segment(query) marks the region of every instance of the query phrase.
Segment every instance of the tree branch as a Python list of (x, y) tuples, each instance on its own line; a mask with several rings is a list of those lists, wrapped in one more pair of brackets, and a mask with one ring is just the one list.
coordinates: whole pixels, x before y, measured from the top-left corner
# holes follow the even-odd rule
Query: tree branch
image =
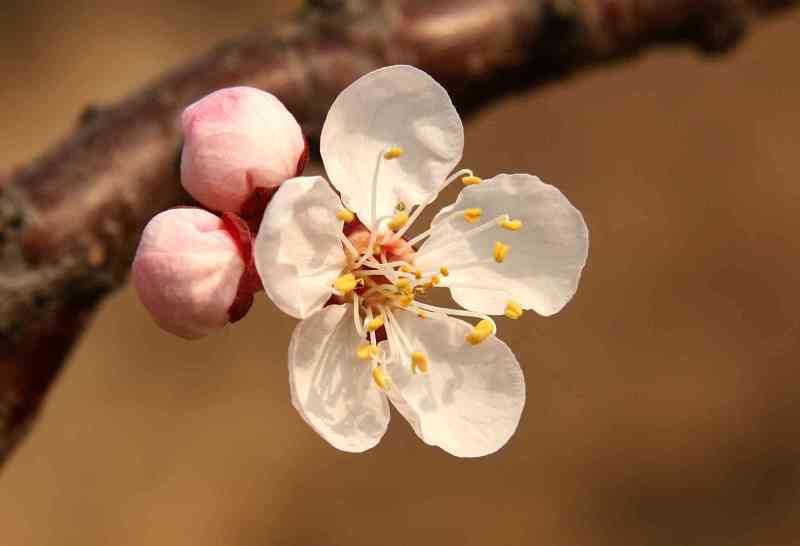
[(339, 91), (359, 76), (381, 65), (411, 63), (429, 72), (450, 91), (463, 114), (508, 93), (565, 76), (579, 68), (631, 56), (649, 45), (685, 44), (709, 53), (721, 53), (734, 45), (757, 15), (796, 3), (792, 0), (407, 0), (313, 0), (301, 12), (265, 31), (248, 34), (217, 49), (114, 105), (87, 107), (72, 133), (60, 143), (0, 183), (0, 464), (8, 455), (31, 422), (72, 345), (85, 326), (100, 299), (124, 282), (142, 227), (156, 212), (188, 200), (178, 184), (179, 116), (184, 107), (215, 89), (243, 83), (269, 90), (283, 100), (312, 138), (318, 136), (326, 111)]

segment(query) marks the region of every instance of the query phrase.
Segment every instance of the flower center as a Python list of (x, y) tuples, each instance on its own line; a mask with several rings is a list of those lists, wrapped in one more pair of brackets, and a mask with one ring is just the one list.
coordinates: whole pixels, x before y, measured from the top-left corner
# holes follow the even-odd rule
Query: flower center
[[(388, 388), (389, 380), (384, 368), (387, 359), (396, 356), (408, 362), (412, 373), (427, 373), (429, 368), (428, 356), (413, 346), (396, 317), (397, 312), (412, 311), (421, 319), (441, 320), (453, 316), (477, 319), (477, 323), (465, 337), (465, 342), (475, 346), (497, 333), (496, 323), (487, 315), (465, 310), (434, 306), (420, 301), (433, 288), (455, 286), (448, 282), (452, 271), (473, 267), (485, 262), (503, 263), (511, 250), (510, 246), (498, 240), (486, 253), (486, 258), (453, 264), (442, 264), (434, 269), (423, 270), (415, 266), (416, 260), (423, 255), (434, 254), (494, 229), (516, 231), (522, 228), (522, 222), (504, 214), (481, 223), (483, 209), (473, 208), (453, 212), (445, 221), (461, 217), (460, 221), (477, 225), (464, 232), (419, 251), (414, 247), (432, 235), (430, 229), (409, 240), (403, 236), (427, 204), (417, 206), (410, 215), (406, 203), (397, 203), (393, 216), (376, 217), (378, 184), (381, 162), (401, 157), (404, 151), (396, 146), (382, 150), (377, 159), (372, 184), (370, 226), (364, 226), (351, 211), (344, 209), (337, 213), (337, 218), (346, 224), (344, 232), (340, 235), (348, 265), (335, 283), (333, 292), (341, 301), (353, 304), (353, 320), (358, 333), (364, 340), (356, 352), (358, 358), (372, 363), (375, 383), (382, 389)], [(482, 182), (467, 168), (450, 176), (445, 185), (460, 177), (465, 186)], [(509, 299), (505, 315), (514, 320), (522, 315), (522, 307)], [(379, 338), (388, 340), (391, 354), (386, 356), (378, 347)]]

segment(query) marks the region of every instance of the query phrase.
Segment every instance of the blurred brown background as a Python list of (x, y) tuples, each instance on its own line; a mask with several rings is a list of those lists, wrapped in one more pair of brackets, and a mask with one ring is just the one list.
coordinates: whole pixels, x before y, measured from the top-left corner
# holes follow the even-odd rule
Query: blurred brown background
[[(529, 399), (518, 434), (501, 453), (479, 460), (458, 460), (421, 443), (397, 414), (381, 446), (366, 455), (346, 455), (328, 446), (303, 423), (289, 403), (285, 351), (293, 324), (262, 297), (246, 322), (200, 342), (185, 342), (158, 331), (128, 288), (107, 301), (53, 391), (38, 425), (0, 475), (0, 542), (4, 545), (437, 545), (800, 545), (800, 341), (800, 234), (798, 161), (800, 12), (764, 25), (733, 54), (713, 62), (684, 51), (662, 51), (493, 105), (467, 123), (465, 164), (485, 176), (501, 172), (532, 172), (559, 186), (585, 214), (593, 238), (589, 264), (576, 299), (559, 316), (501, 323), (501, 334), (517, 352), (526, 373)], [(0, 169), (23, 163), (66, 132), (86, 103), (113, 101), (172, 66), (207, 50), (212, 44), (296, 9), (298, 2), (247, 2), (243, 0), (66, 2), (4, 2), (0, 10), (0, 113)]]

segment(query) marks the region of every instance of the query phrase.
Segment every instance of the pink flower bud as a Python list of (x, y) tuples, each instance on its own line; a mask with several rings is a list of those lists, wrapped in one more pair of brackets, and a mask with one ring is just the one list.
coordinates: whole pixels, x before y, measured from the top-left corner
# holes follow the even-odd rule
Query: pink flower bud
[(282, 182), (299, 174), (305, 166), (307, 159), (306, 143), (297, 121), (276, 97), (263, 91), (249, 87), (236, 87), (216, 91), (190, 106), (184, 111), (182, 119), (184, 138), (181, 167), (182, 184), (191, 195), (206, 207), (214, 210), (242, 213), (243, 209), (253, 208), (252, 203), (248, 207), (247, 200), (254, 199), (266, 205), (265, 190), (269, 190), (268, 195)]
[(143, 233), (132, 268), (133, 282), (140, 299), (158, 325), (168, 332), (189, 339), (198, 338), (226, 325), (230, 319), (229, 311), (237, 297), (237, 291), (246, 266), (236, 241), (220, 218), (204, 210), (193, 208), (178, 208), (160, 213), (149, 222)]

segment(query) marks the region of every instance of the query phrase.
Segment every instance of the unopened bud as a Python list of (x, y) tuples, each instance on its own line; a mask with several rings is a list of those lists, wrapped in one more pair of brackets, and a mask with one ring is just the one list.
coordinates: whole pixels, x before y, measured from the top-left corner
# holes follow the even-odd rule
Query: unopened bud
[(216, 91), (188, 107), (182, 117), (184, 140), (181, 163), (181, 181), (186, 190), (201, 203), (210, 209), (240, 213), (252, 207), (248, 200), (264, 201), (261, 207), (265, 206), (269, 193), (287, 179), (297, 176), (307, 161), (306, 145), (300, 126), (292, 115), (275, 96), (252, 87), (235, 87)]
[(236, 297), (239, 283), (245, 270), (245, 264), (235, 240), (226, 229), (221, 219), (209, 212), (194, 207), (166, 210), (153, 218), (145, 228), (132, 267), (132, 280), (138, 296), (157, 324), (166, 331), (188, 339), (198, 338), (226, 325), (230, 321), (229, 311)]

